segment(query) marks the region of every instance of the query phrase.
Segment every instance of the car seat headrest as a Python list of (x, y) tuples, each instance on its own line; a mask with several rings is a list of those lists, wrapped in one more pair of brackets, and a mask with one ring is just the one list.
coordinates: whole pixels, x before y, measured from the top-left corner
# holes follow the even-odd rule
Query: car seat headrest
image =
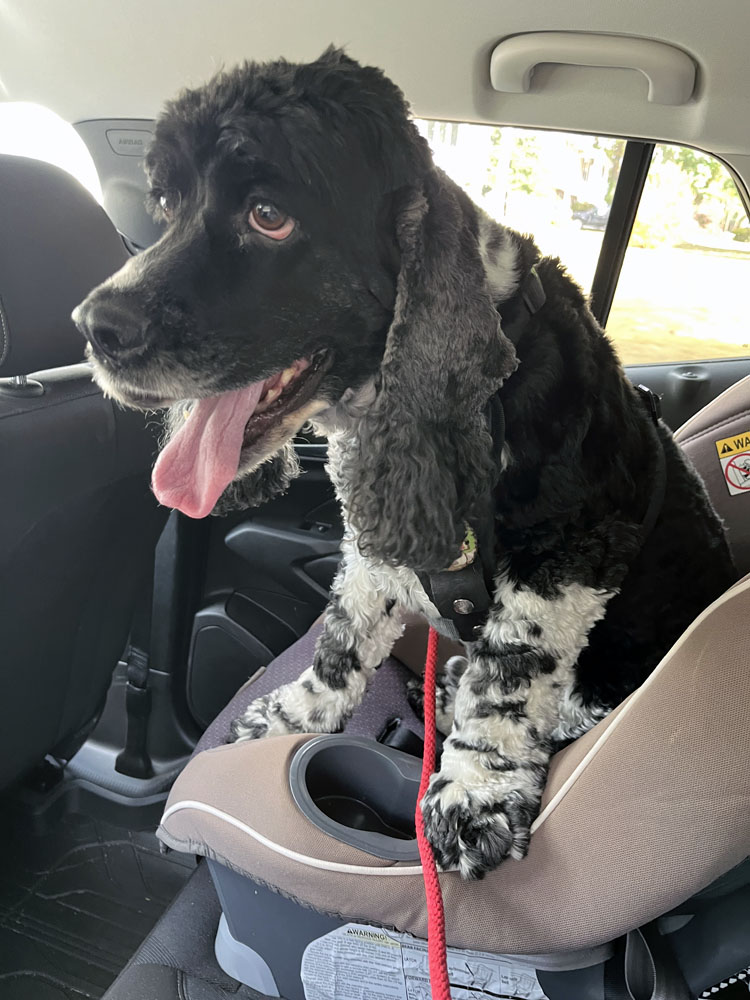
[(92, 288), (122, 266), (129, 256), (119, 235), (102, 208), (77, 180), (61, 169), (44, 162), (14, 155), (0, 155), (0, 377), (21, 375), (83, 361), (84, 341), (69, 317), (73, 309)]

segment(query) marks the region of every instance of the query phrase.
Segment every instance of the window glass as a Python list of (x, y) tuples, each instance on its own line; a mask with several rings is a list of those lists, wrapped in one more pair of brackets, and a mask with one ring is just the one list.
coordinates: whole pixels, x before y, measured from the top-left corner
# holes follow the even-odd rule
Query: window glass
[(606, 328), (624, 363), (675, 362), (750, 355), (750, 326), (747, 313), (746, 281), (750, 280), (750, 225), (734, 182), (727, 168), (713, 157), (681, 146), (658, 144), (655, 149)]
[(624, 141), (572, 133), (419, 120), (415, 123), (431, 145), (435, 160), (485, 211), (499, 222), (533, 235), (543, 254), (559, 256), (572, 275), (588, 293), (591, 286), (625, 145)]
[(0, 103), (0, 154), (12, 154), (46, 161), (64, 169), (78, 179), (101, 204), (102, 194), (99, 179), (91, 156), (85, 144), (73, 127), (49, 109), (34, 104), (22, 102)]
[[(726, 167), (713, 157), (682, 147), (663, 144), (656, 146), (606, 328), (624, 363), (673, 362), (750, 355), (750, 326), (746, 317), (744, 285), (750, 274), (750, 225), (735, 185)], [(533, 235), (543, 254), (558, 256), (585, 291), (590, 292), (625, 147), (625, 140), (561, 132), (423, 120), (415, 122), (430, 144), (436, 161), (496, 221)]]

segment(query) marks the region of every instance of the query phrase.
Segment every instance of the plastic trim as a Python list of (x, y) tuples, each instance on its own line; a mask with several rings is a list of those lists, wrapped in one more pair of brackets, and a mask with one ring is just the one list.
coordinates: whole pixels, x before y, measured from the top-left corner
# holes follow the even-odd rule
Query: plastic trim
[(290, 765), (289, 782), (291, 792), (297, 806), (306, 818), (323, 832), (340, 842), (385, 860), (404, 862), (418, 860), (420, 856), (416, 836), (408, 840), (400, 840), (381, 833), (346, 826), (326, 815), (315, 802), (308, 786), (308, 769), (322, 754), (330, 760), (334, 753), (340, 769), (357, 774), (359, 796), (371, 805), (381, 791), (380, 799), (397, 790), (403, 806), (405, 797), (408, 802), (408, 814), (413, 817), (419, 792), (421, 767), (419, 759), (370, 739), (342, 734), (320, 736), (304, 744), (296, 751)]
[(248, 986), (266, 997), (281, 997), (274, 977), (269, 966), (259, 953), (245, 944), (236, 940), (229, 929), (226, 917), (222, 912), (216, 936), (214, 949), (216, 959), (221, 969), (231, 977)]
[(591, 309), (598, 322), (604, 327), (610, 311), (650, 166), (655, 144), (631, 140), (627, 142), (616, 186), (591, 288)]
[(604, 68), (622, 68), (640, 71), (648, 81), (648, 102), (656, 104), (678, 106), (688, 102), (696, 86), (696, 65), (687, 53), (667, 43), (638, 37), (592, 33), (550, 31), (516, 35), (502, 40), (491, 53), (490, 78), (494, 90), (513, 93), (529, 92), (535, 67), (545, 63)]

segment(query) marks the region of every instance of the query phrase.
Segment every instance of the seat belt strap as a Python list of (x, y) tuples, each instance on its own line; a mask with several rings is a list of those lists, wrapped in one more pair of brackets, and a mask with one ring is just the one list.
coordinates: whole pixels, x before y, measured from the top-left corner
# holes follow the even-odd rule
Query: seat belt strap
[(661, 512), (666, 492), (666, 460), (660, 435), (661, 407), (660, 397), (645, 385), (639, 384), (635, 388), (643, 403), (650, 415), (657, 435), (656, 464), (650, 500), (641, 527), (641, 537), (644, 543), (653, 529)]
[(630, 932), (616, 943), (614, 955), (605, 963), (604, 976), (604, 1000), (690, 1000), (693, 996), (676, 961), (668, 940), (659, 933), (656, 921)]
[[(375, 740), (384, 745), (401, 751), (421, 759), (424, 753), (424, 741), (398, 717), (393, 717), (387, 721)], [(436, 736), (436, 764), (438, 764), (442, 754), (443, 736), (437, 731)]]
[(115, 770), (119, 773), (140, 779), (152, 777), (154, 772), (148, 749), (148, 725), (151, 709), (151, 691), (148, 686), (149, 674), (149, 656), (153, 595), (153, 569), (149, 575), (148, 584), (143, 587), (134, 615), (131, 627), (130, 642), (125, 658), (127, 666), (126, 704), (127, 726), (125, 746), (115, 759)]

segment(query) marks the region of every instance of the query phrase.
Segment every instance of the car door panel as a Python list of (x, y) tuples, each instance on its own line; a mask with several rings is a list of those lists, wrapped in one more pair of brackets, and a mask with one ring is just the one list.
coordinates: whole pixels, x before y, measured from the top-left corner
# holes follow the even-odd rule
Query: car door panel
[(205, 727), (242, 684), (303, 634), (324, 609), (340, 557), (339, 546), (343, 531), (338, 504), (324, 468), (326, 449), (324, 444), (299, 444), (297, 448), (303, 472), (286, 494), (256, 510), (211, 520), (203, 597), (194, 618), (187, 667), (187, 700), (189, 709), (199, 726)]
[(633, 383), (646, 385), (661, 397), (662, 417), (671, 429), (675, 430), (696, 412), (729, 387), (750, 372), (750, 358), (733, 358), (724, 360), (678, 364), (652, 364), (627, 366), (626, 371)]

